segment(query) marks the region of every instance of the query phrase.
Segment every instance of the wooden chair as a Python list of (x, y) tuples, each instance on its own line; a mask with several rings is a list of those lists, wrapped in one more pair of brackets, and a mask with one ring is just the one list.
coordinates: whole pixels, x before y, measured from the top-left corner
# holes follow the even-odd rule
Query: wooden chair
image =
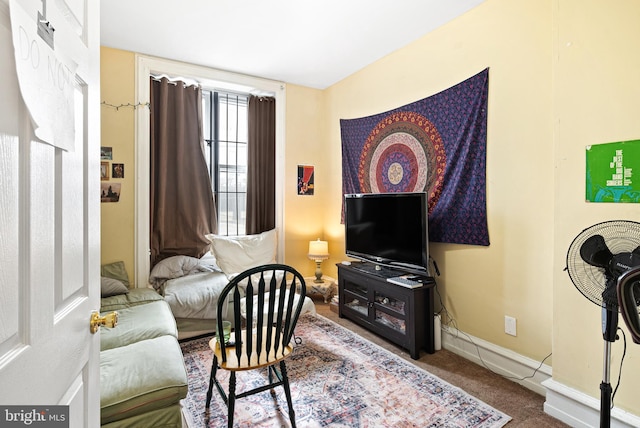
[[(214, 354), (206, 403), (206, 415), (208, 416), (214, 383), (228, 409), (228, 428), (233, 426), (235, 400), (282, 385), (286, 396), (291, 424), (295, 428), (295, 418), (285, 360), (293, 351), (293, 333), (305, 299), (306, 287), (303, 277), (293, 267), (277, 264), (269, 264), (250, 269), (242, 273), (229, 282), (219, 297), (217, 316), (217, 332), (223, 332), (223, 319), (227, 310), (227, 303), (232, 307), (234, 331), (231, 333), (229, 343), (219, 339), (223, 334), (218, 334), (208, 343)], [(236, 372), (264, 368), (268, 370), (268, 384), (236, 394)], [(228, 396), (216, 377), (218, 369), (229, 370), (229, 381)]]

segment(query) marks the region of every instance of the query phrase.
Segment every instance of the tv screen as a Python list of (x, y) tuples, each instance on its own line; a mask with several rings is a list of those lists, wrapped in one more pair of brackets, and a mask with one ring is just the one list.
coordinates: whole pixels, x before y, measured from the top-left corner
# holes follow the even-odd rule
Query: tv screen
[(422, 193), (403, 193), (349, 194), (345, 195), (345, 240), (346, 254), (351, 257), (373, 262), (380, 265), (416, 273), (429, 274), (427, 194)]

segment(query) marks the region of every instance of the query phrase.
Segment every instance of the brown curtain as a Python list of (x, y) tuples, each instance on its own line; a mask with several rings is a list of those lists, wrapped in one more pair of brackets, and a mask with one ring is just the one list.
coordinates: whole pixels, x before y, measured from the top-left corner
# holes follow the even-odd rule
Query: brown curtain
[(202, 100), (201, 89), (196, 86), (187, 86), (182, 82), (170, 82), (166, 77), (159, 80), (151, 77), (151, 103), (150, 204), (150, 229), (151, 267), (162, 259), (175, 255), (185, 255), (195, 257), (202, 257), (210, 246), (204, 234), (215, 233), (217, 221), (216, 212), (208, 169), (203, 153), (202, 116)]
[(254, 234), (273, 229), (275, 225), (275, 97), (264, 97), (250, 96), (248, 107), (248, 154), (247, 193), (246, 234)]

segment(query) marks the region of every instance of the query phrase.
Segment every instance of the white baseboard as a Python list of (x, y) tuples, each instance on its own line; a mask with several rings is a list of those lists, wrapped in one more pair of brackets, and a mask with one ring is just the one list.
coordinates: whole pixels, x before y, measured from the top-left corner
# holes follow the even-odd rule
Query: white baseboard
[[(531, 390), (545, 397), (544, 412), (572, 427), (579, 428), (587, 428), (598, 427), (600, 423), (600, 400), (566, 386), (552, 379), (552, 368), (547, 365), (523, 356), (514, 352), (447, 326), (442, 326), (442, 347), (469, 360), (486, 367), (499, 374), (505, 376)], [(611, 411), (611, 418), (610, 427), (615, 428), (625, 428), (640, 427), (640, 417), (630, 413), (614, 407)], [(532, 375), (540, 365), (540, 368)]]
[[(564, 422), (572, 427), (581, 428), (585, 428), (596, 427), (600, 425), (600, 400), (591, 396), (571, 388), (552, 379), (543, 382), (543, 386), (547, 389), (546, 400), (544, 406), (544, 412)], [(625, 428), (640, 427), (640, 417), (614, 407), (611, 411), (610, 424), (611, 428)]]
[(479, 338), (474, 337), (448, 326), (442, 326), (442, 343), (444, 348), (450, 351), (487, 368), (501, 375), (509, 378), (515, 382), (543, 396), (547, 391), (541, 383), (551, 378), (552, 368), (547, 365), (526, 357), (507, 349), (496, 345)]

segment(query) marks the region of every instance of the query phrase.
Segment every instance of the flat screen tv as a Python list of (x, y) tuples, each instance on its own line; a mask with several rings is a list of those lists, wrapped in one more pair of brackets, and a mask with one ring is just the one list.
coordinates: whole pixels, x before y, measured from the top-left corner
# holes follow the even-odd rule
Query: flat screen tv
[(387, 193), (349, 194), (345, 195), (345, 249), (348, 256), (362, 260), (372, 262), (376, 265), (429, 276), (428, 229), (427, 196), (423, 191), (418, 193)]

